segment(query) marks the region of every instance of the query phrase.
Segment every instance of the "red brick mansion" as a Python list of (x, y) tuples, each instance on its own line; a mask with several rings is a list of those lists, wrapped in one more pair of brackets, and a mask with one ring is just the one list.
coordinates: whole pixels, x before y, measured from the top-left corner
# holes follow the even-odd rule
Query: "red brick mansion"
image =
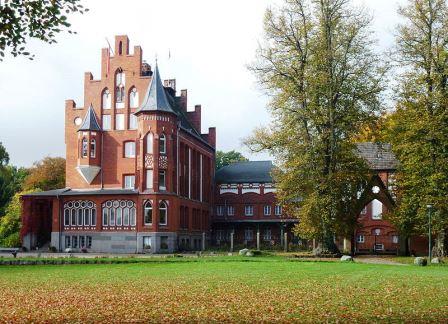
[[(291, 228), (298, 220), (285, 215), (275, 199), (275, 185), (271, 179), (272, 162), (250, 162), (236, 163), (215, 171), (216, 129), (210, 127), (207, 133), (202, 133), (200, 104), (191, 111), (187, 110), (187, 90), (176, 91), (176, 80), (162, 80), (157, 63), (153, 68), (142, 60), (142, 49), (135, 45), (131, 54), (128, 36), (116, 36), (113, 56), (107, 48), (102, 50), (100, 79), (95, 79), (88, 71), (84, 77), (84, 102), (79, 106), (72, 100), (67, 100), (65, 106), (66, 188), (22, 196), (23, 209), (21, 237), (24, 247), (31, 249), (48, 244), (59, 250), (128, 253), (164, 253), (187, 250), (201, 250), (209, 246), (240, 246), (267, 247), (306, 244), (292, 234)], [(360, 227), (350, 240), (340, 240), (341, 249), (352, 249), (360, 253), (379, 252), (396, 252), (400, 247), (400, 239), (392, 226), (381, 217), (394, 203), (390, 194), (396, 162), (388, 147), (365, 143), (358, 146), (360, 154), (366, 158), (375, 174), (372, 180), (372, 190), (362, 197), (366, 207), (360, 210)]]

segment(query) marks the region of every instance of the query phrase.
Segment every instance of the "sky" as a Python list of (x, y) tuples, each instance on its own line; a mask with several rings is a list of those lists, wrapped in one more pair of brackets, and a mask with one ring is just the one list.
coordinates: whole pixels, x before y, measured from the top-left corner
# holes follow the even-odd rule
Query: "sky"
[[(263, 16), (266, 8), (278, 6), (283, 0), (158, 0), (136, 1), (100, 0), (90, 1), (84, 0), (83, 4), (91, 10), (85, 14), (69, 16), (76, 35), (64, 33), (57, 36), (58, 43), (49, 45), (38, 41), (29, 41), (28, 48), (35, 56), (33, 62), (23, 57), (16, 58), (8, 57), (1, 63), (0, 90), (3, 101), (0, 107), (0, 140), (9, 152), (11, 164), (27, 167), (47, 156), (65, 156), (64, 131), (64, 103), (66, 99), (73, 99), (81, 105), (83, 101), (83, 72), (91, 71), (96, 79), (100, 75), (100, 49), (107, 47), (107, 39), (113, 44), (114, 35), (128, 34), (132, 46), (138, 45), (142, 46), (144, 59), (152, 65), (157, 55), (162, 80), (176, 78), (177, 89), (188, 89), (189, 110), (196, 104), (202, 104), (202, 131), (206, 132), (209, 127), (217, 127), (217, 150), (238, 150), (252, 160), (269, 159), (268, 154), (251, 154), (241, 142), (257, 127), (269, 124), (270, 118), (266, 107), (269, 100), (257, 84), (247, 65), (254, 61), (256, 49), (263, 38)], [(393, 32), (399, 18), (397, 12), (398, 6), (407, 0), (352, 0), (355, 5), (364, 6), (374, 16), (373, 29), (378, 40), (378, 50), (386, 50), (393, 45)]]

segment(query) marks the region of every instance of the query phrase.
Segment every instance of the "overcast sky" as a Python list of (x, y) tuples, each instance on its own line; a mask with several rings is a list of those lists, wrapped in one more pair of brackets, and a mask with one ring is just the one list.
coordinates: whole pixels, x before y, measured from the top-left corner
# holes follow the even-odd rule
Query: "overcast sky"
[[(253, 61), (258, 42), (262, 39), (262, 22), (265, 8), (279, 4), (282, 0), (188, 0), (160, 0), (140, 1), (97, 0), (83, 2), (91, 10), (83, 16), (71, 16), (72, 28), (77, 31), (77, 35), (63, 34), (59, 36), (57, 44), (50, 45), (35, 41), (29, 43), (29, 48), (36, 56), (34, 62), (24, 58), (8, 58), (1, 63), (0, 90), (3, 100), (0, 109), (0, 140), (9, 152), (12, 165), (28, 166), (46, 156), (65, 156), (64, 131), (64, 100), (73, 98), (80, 106), (83, 101), (83, 76), (85, 71), (91, 71), (96, 79), (100, 75), (100, 48), (107, 47), (106, 38), (113, 42), (114, 35), (128, 34), (132, 45), (142, 45), (144, 59), (152, 64), (157, 54), (162, 79), (177, 78), (177, 89), (188, 89), (190, 110), (196, 104), (202, 104), (203, 132), (211, 126), (217, 127), (217, 145), (219, 150), (240, 150), (252, 159), (266, 159), (268, 155), (251, 155), (241, 144), (243, 138), (249, 135), (254, 128), (269, 123), (269, 116), (266, 110), (267, 99), (256, 85), (255, 79), (247, 69), (247, 64)], [(374, 16), (374, 26), (380, 49), (387, 49), (393, 44), (393, 30), (397, 22), (397, 6), (406, 0), (353, 0), (356, 5), (365, 5)], [(172, 56), (168, 60), (169, 50)]]

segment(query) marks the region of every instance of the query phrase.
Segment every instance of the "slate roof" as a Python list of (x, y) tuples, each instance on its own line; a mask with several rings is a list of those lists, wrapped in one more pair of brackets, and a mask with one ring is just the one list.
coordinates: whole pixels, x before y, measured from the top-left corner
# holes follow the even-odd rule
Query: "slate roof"
[(30, 193), (22, 196), (44, 197), (61, 196), (69, 196), (90, 195), (127, 195), (138, 194), (138, 190), (128, 189), (109, 189), (87, 190), (75, 190), (68, 188), (59, 189), (41, 192)]
[(97, 119), (93, 108), (92, 105), (90, 105), (82, 123), (78, 131), (102, 131)]
[(271, 173), (274, 167), (272, 161), (248, 161), (246, 162), (237, 162), (224, 167), (218, 170), (215, 177), (217, 183), (272, 183), (272, 178)]
[(356, 143), (359, 156), (363, 157), (367, 162), (369, 166), (372, 170), (393, 170), (397, 169), (398, 161), (395, 156), (392, 152), (390, 144), (386, 143), (378, 143), (367, 142), (363, 143)]
[(167, 97), (165, 90), (161, 80), (157, 63), (156, 63), (154, 72), (152, 77), (151, 82), (146, 93), (143, 101), (136, 113), (144, 112), (161, 111), (176, 114), (171, 105)]

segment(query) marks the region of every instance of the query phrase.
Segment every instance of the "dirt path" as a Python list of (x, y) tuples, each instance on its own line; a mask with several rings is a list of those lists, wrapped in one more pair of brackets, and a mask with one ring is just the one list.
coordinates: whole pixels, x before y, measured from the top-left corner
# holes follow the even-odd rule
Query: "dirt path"
[(355, 257), (355, 262), (371, 264), (380, 264), (395, 265), (406, 266), (409, 264), (405, 264), (393, 261), (389, 259), (378, 257)]

